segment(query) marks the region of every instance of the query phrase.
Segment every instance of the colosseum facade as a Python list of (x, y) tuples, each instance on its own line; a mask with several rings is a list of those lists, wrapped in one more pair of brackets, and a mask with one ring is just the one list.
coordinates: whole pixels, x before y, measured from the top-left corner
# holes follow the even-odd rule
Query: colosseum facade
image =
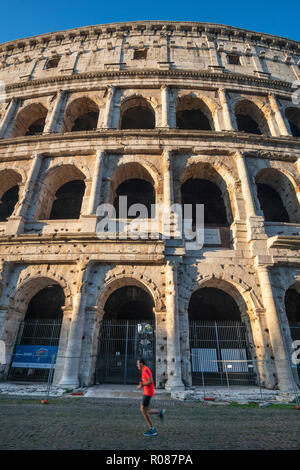
[[(73, 388), (105, 383), (136, 383), (136, 358), (142, 354), (154, 370), (157, 389), (182, 390), (204, 383), (221, 385), (230, 380), (233, 385), (259, 384), (268, 389), (290, 390), (299, 381), (297, 365), (291, 361), (294, 339), (300, 339), (300, 97), (300, 42), (222, 25), (201, 23), (147, 21), (90, 26), (12, 41), (0, 45), (0, 77), (6, 88), (0, 104), (0, 253), (1, 269), (0, 338), (5, 345), (6, 361), (1, 366), (1, 381), (48, 381), (50, 355), (54, 369), (53, 384)], [(204, 205), (204, 242), (199, 244), (188, 241), (188, 233), (180, 233), (180, 220), (175, 209), (166, 223), (150, 213), (142, 221), (138, 235), (124, 236), (123, 228), (134, 222), (130, 214), (123, 218), (118, 211), (120, 196), (126, 196), (128, 203), (172, 207)], [(103, 203), (117, 209), (113, 220), (116, 233), (101, 224)], [(190, 228), (195, 227), (195, 216), (192, 212)]]

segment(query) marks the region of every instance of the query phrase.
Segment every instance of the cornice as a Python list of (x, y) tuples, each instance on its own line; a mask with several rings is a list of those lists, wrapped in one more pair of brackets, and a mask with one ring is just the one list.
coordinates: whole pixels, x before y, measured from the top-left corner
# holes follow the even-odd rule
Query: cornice
[(221, 35), (222, 37), (227, 36), (238, 38), (243, 38), (249, 41), (258, 41), (263, 42), (267, 45), (277, 44), (282, 47), (286, 47), (296, 50), (300, 50), (300, 42), (295, 40), (265, 33), (248, 30), (241, 28), (222, 24), (182, 21), (170, 21), (149, 20), (145, 21), (138, 21), (119, 23), (111, 23), (96, 25), (86, 26), (65, 30), (57, 31), (15, 40), (0, 44), (0, 52), (6, 51), (18, 46), (19, 43), (26, 44), (31, 44), (48, 41), (57, 40), (62, 40), (66, 38), (77, 37), (82, 39), (94, 35), (100, 36), (103, 34), (118, 34), (125, 35), (134, 32), (152, 32), (157, 31), (164, 35), (172, 34), (172, 32), (181, 32), (185, 34), (208, 34), (214, 36)]
[[(110, 71), (106, 70), (94, 72), (87, 72), (65, 76), (56, 76), (19, 82), (6, 85), (6, 92), (17, 89), (21, 89), (35, 87), (39, 87), (45, 85), (60, 84), (72, 82), (103, 78), (116, 79), (123, 77), (150, 77), (160, 77), (164, 79), (182, 78), (183, 79), (201, 79), (209, 81), (218, 81), (232, 84), (232, 82), (257, 86), (262, 86), (266, 88), (278, 89), (282, 89), (293, 92), (292, 83), (280, 80), (275, 80), (258, 77), (246, 74), (241, 74), (228, 72), (222, 73), (207, 71), (183, 70), (167, 70), (151, 69), (147, 70), (135, 69), (130, 70)], [(173, 86), (179, 86), (177, 83)]]

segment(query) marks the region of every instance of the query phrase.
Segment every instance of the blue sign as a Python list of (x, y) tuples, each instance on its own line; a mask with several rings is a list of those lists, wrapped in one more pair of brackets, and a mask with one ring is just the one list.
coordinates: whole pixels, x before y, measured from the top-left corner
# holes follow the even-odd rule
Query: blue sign
[(11, 367), (28, 368), (38, 368), (49, 369), (55, 366), (57, 351), (59, 346), (50, 346), (28, 345), (19, 345), (16, 350), (13, 362)]

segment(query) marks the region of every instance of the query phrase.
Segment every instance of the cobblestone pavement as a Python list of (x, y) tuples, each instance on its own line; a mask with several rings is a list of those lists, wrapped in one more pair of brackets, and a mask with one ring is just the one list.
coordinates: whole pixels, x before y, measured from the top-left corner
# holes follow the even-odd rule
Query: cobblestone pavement
[(300, 412), (293, 406), (274, 405), (264, 408), (256, 406), (247, 406), (217, 405), (192, 402), (181, 402), (170, 400), (164, 402), (157, 400), (155, 406), (166, 408), (166, 422), (161, 424), (157, 416), (152, 417), (159, 433), (157, 437), (147, 438), (142, 435), (146, 427), (139, 410), (139, 401), (123, 399), (91, 399), (79, 397), (65, 397), (51, 398), (49, 404), (43, 405), (38, 398), (22, 398), (7, 396), (0, 396), (0, 449), (33, 450), (105, 450), (226, 450), (266, 449), (270, 450), (283, 449), (300, 449), (299, 429), (300, 431)]

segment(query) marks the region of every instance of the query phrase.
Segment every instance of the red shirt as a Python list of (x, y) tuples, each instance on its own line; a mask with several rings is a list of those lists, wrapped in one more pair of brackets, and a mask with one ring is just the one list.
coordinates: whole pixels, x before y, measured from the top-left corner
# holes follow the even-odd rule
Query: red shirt
[[(149, 379), (151, 377), (153, 381), (152, 371), (146, 366), (144, 366), (142, 370), (142, 383), (146, 383)], [(155, 392), (154, 391), (154, 386), (153, 382), (151, 384), (144, 386), (144, 395), (150, 396), (154, 396)]]

